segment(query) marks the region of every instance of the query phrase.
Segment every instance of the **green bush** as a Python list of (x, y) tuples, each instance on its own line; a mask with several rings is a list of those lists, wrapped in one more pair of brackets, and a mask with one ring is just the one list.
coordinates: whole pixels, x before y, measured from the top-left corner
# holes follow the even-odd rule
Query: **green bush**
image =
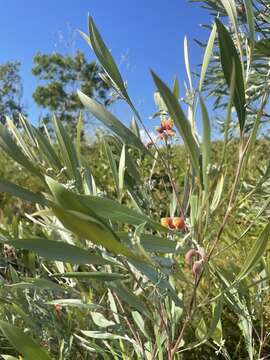
[[(131, 108), (140, 126), (144, 128), (151, 140), (147, 146), (142, 143), (137, 122), (129, 129), (104, 107), (79, 91), (80, 101), (111, 131), (100, 136), (94, 146), (95, 153), (81, 145), (82, 119), (78, 119), (77, 136), (73, 142), (60, 120), (53, 118), (53, 134), (43, 133), (21, 117), (21, 131), (17, 130), (10, 121), (0, 127), (0, 147), (17, 165), (9, 165), (11, 174), (0, 178), (0, 190), (32, 204), (35, 208), (22, 208), (25, 216), (22, 220), (2, 214), (1, 238), (3, 243), (1, 300), (3, 305), (0, 320), (2, 354), (21, 355), (30, 360), (43, 359), (233, 359), (260, 358), (268, 354), (269, 322), (268, 312), (270, 261), (268, 243), (270, 227), (269, 218), (269, 166), (264, 154), (269, 142), (261, 138), (256, 142), (261, 115), (266, 105), (267, 92), (262, 94), (262, 106), (252, 127), (246, 130), (247, 102), (245, 87), (248, 77), (243, 76), (246, 62), (241, 58), (240, 43), (235, 44), (226, 28), (218, 19), (213, 28), (205, 54), (198, 89), (193, 88), (188, 61), (188, 47), (185, 41), (185, 57), (189, 81), (185, 101), (188, 108), (187, 117), (181, 106), (177, 82), (170, 88), (152, 71), (157, 90), (154, 97), (161, 120), (156, 139), (152, 139), (134, 106), (111, 54), (104, 43), (91, 17), (89, 23), (90, 35), (83, 35), (92, 47), (106, 74), (106, 81)], [(222, 68), (229, 91), (223, 141), (212, 142), (209, 116), (202, 95), (205, 74), (211, 56), (213, 36), (218, 36)], [(203, 129), (201, 136), (197, 133), (195, 114), (197, 103), (201, 113)], [(18, 165), (27, 171), (27, 186), (22, 184), (25, 179), (12, 174)], [(176, 145), (172, 139), (180, 135), (184, 145)], [(7, 210), (11, 199), (3, 198), (3, 203)], [(229, 137), (232, 126), (238, 135)]]

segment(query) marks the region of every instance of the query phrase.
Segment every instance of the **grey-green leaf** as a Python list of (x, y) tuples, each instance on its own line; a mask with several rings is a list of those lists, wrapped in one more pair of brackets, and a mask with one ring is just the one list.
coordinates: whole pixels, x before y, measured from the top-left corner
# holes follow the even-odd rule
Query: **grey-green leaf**
[(184, 113), (179, 104), (177, 99), (165, 83), (152, 71), (152, 76), (159, 92), (163, 99), (170, 115), (174, 121), (175, 125), (179, 132), (190, 155), (191, 161), (194, 168), (197, 174), (199, 174), (199, 149), (194, 137), (192, 133), (191, 126), (186, 118)]
[(240, 130), (242, 133), (245, 125), (246, 113), (246, 108), (245, 87), (244, 83), (242, 67), (241, 62), (233, 41), (228, 31), (224, 25), (216, 18), (216, 23), (217, 27), (219, 42), (221, 63), (223, 68), (224, 76), (229, 87), (231, 83), (231, 76), (233, 69), (234, 64), (235, 66), (235, 79), (234, 104), (238, 117)]
[(93, 264), (100, 265), (110, 263), (99, 255), (94, 255), (89, 252), (88, 251), (73, 245), (58, 241), (54, 241), (41, 238), (36, 238), (34, 239), (23, 239), (11, 241), (9, 243), (16, 248), (21, 249), (32, 251), (36, 253), (40, 256), (50, 260), (56, 261), (60, 261), (77, 264)]
[(25, 334), (22, 330), (4, 321), (0, 321), (0, 328), (2, 332), (15, 349), (21, 354), (28, 360), (50, 360), (48, 353), (44, 350), (34, 341), (32, 339), (29, 335)]

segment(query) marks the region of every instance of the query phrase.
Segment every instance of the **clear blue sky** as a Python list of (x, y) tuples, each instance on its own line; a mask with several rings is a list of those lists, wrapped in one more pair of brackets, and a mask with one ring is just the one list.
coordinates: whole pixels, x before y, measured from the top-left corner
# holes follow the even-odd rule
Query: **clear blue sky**
[[(22, 64), (21, 73), (24, 85), (24, 101), (28, 108), (29, 117), (34, 124), (41, 112), (35, 105), (32, 99), (32, 93), (37, 83), (36, 79), (31, 75), (32, 59), (37, 52), (50, 53), (57, 51), (71, 53), (79, 49), (87, 53), (90, 59), (94, 59), (94, 55), (75, 30), (79, 29), (87, 32), (87, 13), (92, 15), (104, 39), (116, 60), (125, 79), (127, 79), (130, 94), (142, 115), (146, 120), (155, 110), (152, 95), (154, 88), (149, 72), (150, 67), (163, 79), (171, 85), (175, 74), (179, 78), (181, 87), (183, 91), (183, 81), (186, 77), (183, 62), (183, 38), (187, 35), (190, 47), (190, 58), (193, 69), (201, 62), (203, 54), (199, 46), (194, 43), (193, 38), (204, 40), (208, 37), (207, 31), (202, 29), (199, 24), (209, 22), (206, 12), (197, 5), (189, 3), (185, 0), (111, 0), (45, 0), (41, 1), (31, 0), (24, 1), (18, 0), (2, 0), (0, 15), (0, 63), (10, 60), (19, 60)], [(115, 105), (113, 109), (123, 121), (130, 121), (130, 115), (126, 108), (121, 105)]]

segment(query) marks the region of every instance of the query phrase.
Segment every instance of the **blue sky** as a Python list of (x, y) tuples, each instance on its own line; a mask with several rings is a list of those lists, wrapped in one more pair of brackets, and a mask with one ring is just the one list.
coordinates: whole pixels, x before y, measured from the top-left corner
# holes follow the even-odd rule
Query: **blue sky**
[[(183, 92), (183, 82), (186, 78), (183, 62), (183, 42), (185, 34), (189, 40), (191, 65), (194, 70), (202, 59), (202, 50), (194, 43), (193, 39), (207, 40), (207, 30), (201, 29), (200, 24), (209, 22), (208, 14), (197, 5), (189, 3), (185, 0), (116, 0), (112, 1), (108, 0), (45, 0), (41, 1), (31, 0), (24, 1), (16, 0), (2, 0), (0, 16), (0, 63), (10, 60), (19, 60), (22, 64), (21, 70), (24, 86), (24, 101), (28, 109), (29, 117), (34, 124), (42, 111), (36, 107), (32, 99), (32, 94), (38, 81), (31, 74), (33, 56), (39, 51), (43, 53), (51, 53), (55, 51), (71, 53), (79, 49), (85, 52), (90, 59), (94, 59), (94, 55), (91, 50), (84, 42), (76, 30), (79, 29), (87, 32), (87, 13), (92, 15), (103, 37), (119, 66), (124, 78), (128, 81), (129, 92), (144, 119), (148, 118), (155, 110), (152, 96), (154, 88), (148, 69), (152, 68), (162, 79), (171, 84), (175, 75), (179, 78), (181, 87)], [(125, 106), (118, 104), (113, 107), (113, 111), (125, 122), (130, 121), (130, 114)], [(146, 120), (150, 128), (151, 123)]]

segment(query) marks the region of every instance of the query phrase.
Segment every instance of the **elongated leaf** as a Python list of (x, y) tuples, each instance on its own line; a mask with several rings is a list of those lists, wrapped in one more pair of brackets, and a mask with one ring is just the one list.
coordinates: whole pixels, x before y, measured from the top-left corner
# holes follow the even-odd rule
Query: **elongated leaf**
[(179, 82), (176, 76), (173, 83), (173, 89), (172, 91), (174, 95), (176, 98), (177, 99), (179, 98), (180, 94), (179, 86)]
[(100, 272), (67, 272), (65, 273), (57, 274), (53, 274), (53, 277), (76, 278), (74, 279), (85, 280), (89, 280), (108, 281), (112, 281), (121, 280), (125, 278), (126, 278), (126, 276), (121, 274), (114, 273)]
[(136, 225), (146, 222), (157, 230), (164, 231), (168, 231), (162, 226), (145, 215), (127, 207), (114, 200), (100, 197), (85, 195), (79, 195), (67, 190), (60, 184), (48, 177), (45, 177), (59, 205), (63, 208), (80, 212), (86, 215), (90, 215), (94, 217), (104, 224), (105, 227), (111, 232), (112, 230), (101, 218), (109, 219), (114, 222), (118, 222)]
[(32, 164), (32, 163), (24, 154), (13, 139), (6, 127), (2, 124), (0, 124), (0, 146), (5, 152), (8, 156), (12, 158), (15, 162), (19, 164), (29, 171), (30, 173), (34, 174), (40, 178), (43, 179), (42, 175), (40, 173), (38, 168)]
[(76, 307), (80, 308), (93, 310), (100, 309), (103, 307), (98, 304), (92, 303), (86, 303), (84, 302), (80, 299), (56, 299), (58, 300), (54, 300), (47, 302), (50, 305), (59, 305), (69, 307)]
[(206, 193), (208, 192), (208, 175), (207, 170), (210, 163), (211, 145), (211, 131), (210, 122), (207, 110), (203, 100), (201, 96), (199, 97), (200, 101), (201, 111), (202, 115), (203, 131), (203, 139), (201, 146), (203, 167), (202, 165), (203, 171), (203, 180)]
[(202, 90), (205, 77), (210, 60), (212, 53), (216, 35), (216, 24), (214, 24), (208, 40), (208, 42), (205, 51), (202, 65), (201, 70), (200, 80), (199, 85), (199, 92), (203, 91)]
[(53, 212), (66, 228), (74, 233), (80, 237), (89, 240), (95, 244), (100, 245), (104, 247), (108, 250), (116, 255), (123, 255), (133, 257), (132, 252), (120, 242), (113, 232), (108, 230), (102, 223), (98, 221), (94, 218), (81, 213), (76, 211), (68, 211), (56, 206), (53, 208)]
[(119, 188), (118, 177), (118, 173), (115, 159), (113, 154), (111, 150), (111, 148), (106, 139), (107, 138), (103, 138), (103, 141), (105, 150), (109, 163), (113, 177), (114, 182), (117, 189)]
[(191, 92), (193, 90), (191, 74), (190, 67), (189, 57), (188, 46), (187, 38), (185, 35), (184, 42), (184, 58), (186, 70), (189, 82)]
[(251, 0), (244, 0), (244, 4), (246, 12), (247, 21), (249, 29), (249, 38), (251, 46), (253, 47), (254, 43), (255, 35), (254, 15), (253, 11), (252, 2)]
[(31, 130), (34, 135), (40, 149), (40, 153), (45, 157), (50, 165), (50, 166), (55, 167), (59, 170), (63, 167), (53, 147), (50, 143), (48, 139), (36, 129), (32, 126)]
[(162, 290), (167, 290), (168, 293), (173, 301), (175, 302), (176, 306), (183, 307), (183, 305), (182, 301), (178, 296), (173, 288), (167, 280), (165, 274), (157, 271), (153, 268), (146, 264), (139, 261), (134, 261), (133, 259), (129, 261), (144, 275), (154, 284), (154, 286)]
[(138, 137), (128, 128), (119, 120), (102, 105), (93, 99), (87, 96), (80, 91), (78, 91), (78, 95), (83, 105), (89, 109), (91, 113), (107, 127), (120, 137), (123, 143), (133, 146), (137, 148), (145, 153), (149, 153), (148, 152), (144, 145)]
[[(140, 237), (140, 242), (146, 251), (150, 252), (171, 253), (177, 252), (176, 251), (176, 246), (178, 244), (174, 241), (164, 238), (153, 235), (145, 234), (141, 234)], [(117, 233), (121, 240), (122, 240), (129, 243), (131, 242), (131, 238), (128, 233), (122, 232), (118, 233)]]
[(70, 178), (75, 180), (79, 190), (82, 190), (82, 183), (80, 174), (79, 170), (80, 166), (75, 147), (71, 139), (65, 130), (62, 123), (55, 117), (53, 117), (53, 124), (56, 136), (60, 147), (61, 155), (67, 169), (67, 172)]
[(267, 39), (262, 39), (256, 42), (254, 48), (254, 57), (256, 60), (262, 58), (269, 58), (270, 56), (270, 40), (269, 38)]
[(125, 145), (123, 145), (119, 162), (118, 174), (119, 182), (118, 180), (119, 186), (119, 191), (121, 196), (124, 188), (124, 180), (126, 165), (126, 159), (125, 155), (126, 153), (126, 149)]
[(228, 31), (222, 23), (217, 19), (216, 20), (217, 30), (218, 32), (221, 62), (225, 78), (228, 85), (230, 88), (231, 80), (231, 76), (233, 69), (233, 63), (235, 66), (235, 83), (234, 100), (234, 104), (238, 117), (240, 130), (242, 133), (245, 125), (246, 112), (246, 108), (245, 89), (242, 68), (240, 60), (236, 49), (230, 35)]
[(218, 181), (213, 197), (211, 205), (211, 212), (214, 212), (216, 210), (221, 199), (224, 183), (224, 176), (225, 175), (221, 174), (220, 179)]
[(151, 320), (151, 316), (145, 307), (144, 303), (140, 301), (138, 297), (131, 293), (123, 284), (119, 282), (114, 282), (116, 283), (112, 283), (108, 284), (109, 288), (115, 292), (123, 301), (127, 303), (132, 307), (136, 308), (138, 311), (146, 316)]
[(267, 246), (270, 235), (270, 222), (269, 222), (264, 229), (252, 247), (237, 277), (237, 280), (240, 281), (250, 273), (258, 263), (260, 261)]
[(177, 128), (179, 132), (190, 155), (191, 161), (195, 170), (199, 175), (199, 151), (198, 146), (193, 136), (190, 125), (186, 118), (184, 113), (179, 104), (177, 100), (173, 94), (164, 82), (152, 71), (152, 75), (155, 83), (159, 92), (163, 99), (170, 115), (174, 121)]
[(107, 319), (104, 317), (102, 313), (98, 312), (91, 312), (91, 316), (92, 318), (94, 323), (98, 326), (102, 328), (110, 327), (115, 325), (115, 322)]
[(3, 333), (8, 340), (16, 350), (20, 353), (28, 360), (50, 360), (49, 356), (37, 343), (33, 341), (31, 337), (27, 335), (20, 329), (4, 321), (0, 321), (0, 328)]
[(105, 71), (122, 94), (125, 98), (129, 98), (122, 78), (120, 73), (114, 60), (110, 52), (106, 46), (94, 22), (92, 17), (89, 17), (89, 28), (90, 42), (93, 49), (98, 59)]
[(25, 281), (9, 285), (5, 285), (8, 287), (25, 289), (30, 288), (40, 289), (41, 290), (46, 289), (58, 291), (66, 291), (66, 289), (60, 287), (60, 286), (53, 282), (49, 280), (41, 278), (26, 278)]
[(36, 253), (40, 256), (50, 260), (56, 261), (60, 261), (77, 264), (93, 264), (100, 265), (110, 263), (99, 255), (93, 255), (89, 252), (79, 247), (62, 242), (58, 241), (54, 241), (41, 238), (36, 238), (34, 239), (23, 239), (11, 241), (9, 243), (16, 248), (21, 249), (32, 251)]
[(0, 192), (5, 192), (10, 194), (14, 196), (30, 202), (33, 203), (39, 204), (43, 206), (47, 206), (49, 205), (49, 201), (42, 195), (37, 193), (34, 193), (11, 182), (0, 177)]
[(55, 198), (58, 205), (53, 206), (53, 212), (63, 224), (66, 228), (83, 238), (87, 239), (98, 245), (102, 245), (107, 249), (115, 254), (122, 254), (128, 256), (132, 256), (131, 251), (124, 246), (109, 225), (100, 218), (93, 209), (80, 201), (81, 198), (77, 195), (65, 189), (65, 187), (47, 176), (46, 180), (51, 191)]
[(221, 0), (221, 2), (223, 5), (232, 23), (234, 28), (235, 34), (238, 34), (238, 29), (237, 14), (236, 5), (234, 0)]
[(116, 340), (123, 340), (132, 341), (126, 336), (122, 336), (111, 333), (109, 333), (102, 331), (91, 331), (81, 330), (82, 333), (86, 336), (92, 338), (99, 339)]

